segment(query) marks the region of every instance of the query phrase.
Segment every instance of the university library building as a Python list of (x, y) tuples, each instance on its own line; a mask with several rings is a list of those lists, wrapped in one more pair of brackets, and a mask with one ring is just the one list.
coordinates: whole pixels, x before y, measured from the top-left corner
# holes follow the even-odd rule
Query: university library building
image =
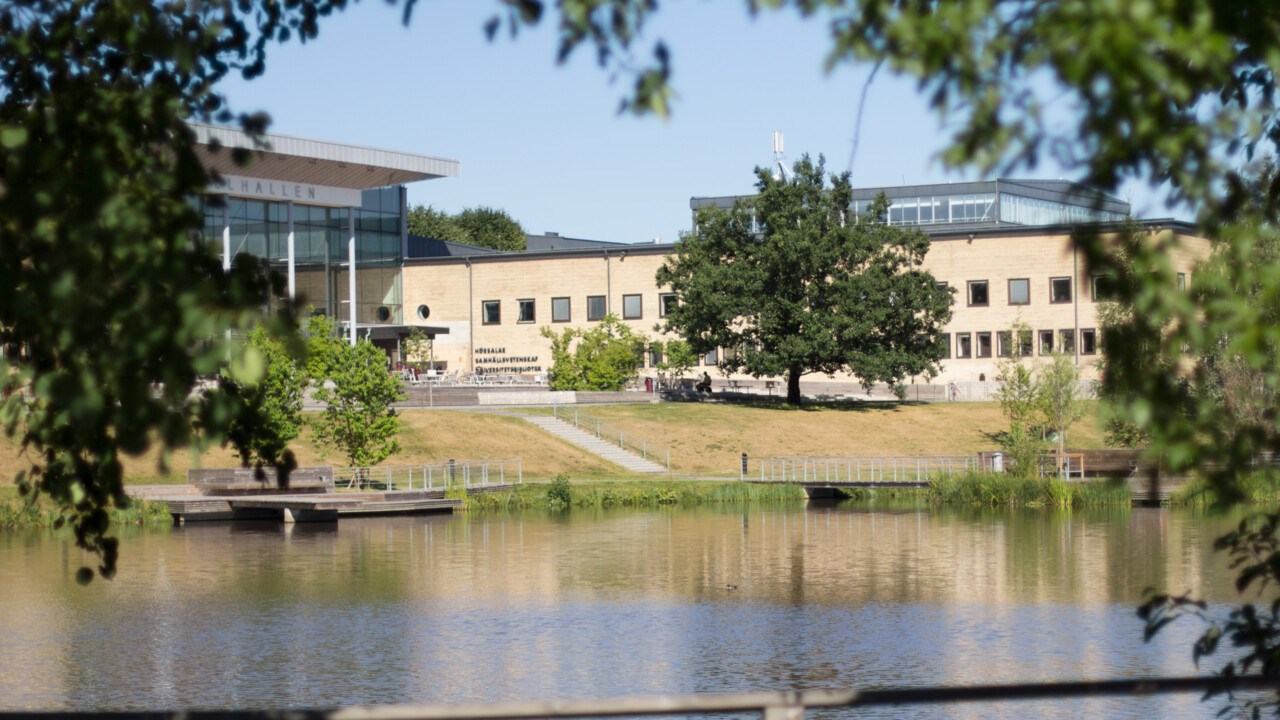
[[(402, 361), (402, 341), (416, 328), (433, 337), (431, 360), (439, 373), (523, 375), (543, 379), (550, 364), (550, 345), (540, 328), (588, 327), (612, 313), (646, 338), (668, 340), (654, 329), (678, 299), (654, 279), (674, 243), (627, 244), (563, 237), (553, 233), (529, 236), (525, 251), (497, 251), (408, 235), (406, 183), (459, 176), (461, 164), (455, 160), (268, 134), (264, 150), (238, 129), (192, 124), (206, 164), (224, 177), (207, 191), (226, 202), (203, 201), (206, 237), (221, 238), (224, 265), (243, 252), (270, 263), (288, 277), (289, 294), (313, 313), (330, 315), (349, 338), (366, 337), (387, 351), (393, 362)], [(1106, 291), (1087, 270), (1070, 234), (1075, 225), (1119, 223), (1129, 217), (1129, 203), (1070, 181), (1004, 180), (855, 190), (855, 212), (883, 191), (892, 201), (887, 222), (920, 227), (932, 240), (923, 268), (956, 291), (952, 321), (943, 329), (947, 355), (935, 383), (994, 381), (1000, 358), (1062, 352), (1074, 356), (1084, 379), (1096, 378), (1099, 353), (1098, 306)], [(1136, 220), (1154, 238), (1176, 236), (1172, 260), (1180, 292), (1197, 262), (1209, 255), (1209, 242), (1184, 221)], [(228, 152), (213, 152), (212, 145), (253, 150), (249, 166), (234, 166)], [(731, 207), (736, 197), (695, 197), (690, 208)], [(695, 372), (709, 371), (716, 379), (717, 350), (700, 357)], [(642, 373), (655, 376), (661, 358), (647, 352)], [(1016, 324), (1032, 328), (1031, 347), (1009, 330)], [(856, 378), (836, 376), (831, 382), (856, 382)]]

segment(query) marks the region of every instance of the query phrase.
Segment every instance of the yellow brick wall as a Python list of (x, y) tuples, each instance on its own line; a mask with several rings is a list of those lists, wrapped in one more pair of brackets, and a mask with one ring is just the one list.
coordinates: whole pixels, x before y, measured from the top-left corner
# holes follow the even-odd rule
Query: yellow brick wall
[[(411, 263), (404, 268), (405, 323), (448, 327), (449, 333), (436, 338), (436, 359), (448, 361), (448, 368), (467, 372), (477, 367), (502, 372), (519, 367), (549, 367), (549, 341), (540, 335), (540, 328), (587, 327), (587, 296), (607, 295), (610, 313), (623, 316), (623, 295), (641, 295), (642, 317), (624, 322), (651, 339), (666, 339), (653, 327), (661, 322), (655, 274), (665, 254), (610, 251), (608, 258), (601, 254), (529, 256), (506, 256), (500, 259), (473, 259), (470, 267), (460, 259)], [(1090, 277), (1082, 258), (1074, 256), (1069, 235), (1029, 235), (935, 239), (923, 266), (939, 280), (956, 290), (952, 321), (943, 330), (951, 335), (952, 359), (942, 362), (942, 374), (932, 382), (994, 380), (998, 371), (996, 334), (1020, 322), (1032, 328), (1035, 353), (1039, 354), (1038, 330), (1053, 330), (1056, 348), (1060, 330), (1070, 330), (1080, 348), (1079, 329), (1097, 329), (1096, 304), (1092, 298)], [(991, 332), (992, 358), (954, 358), (957, 333)], [(1208, 255), (1208, 240), (1185, 236), (1170, 255), (1176, 267), (1189, 274), (1197, 259)], [(1050, 277), (1072, 278), (1072, 303), (1050, 303)], [(1009, 280), (1026, 278), (1029, 282), (1030, 302), (1026, 305), (1009, 305)], [(977, 307), (967, 304), (968, 281), (988, 281), (988, 305)], [(570, 297), (571, 322), (551, 323), (551, 298)], [(500, 301), (501, 323), (493, 325), (482, 324), (482, 302), (490, 300)], [(534, 299), (536, 320), (531, 323), (517, 323), (518, 300)], [(1097, 356), (1079, 355), (1079, 364), (1084, 378), (1095, 378)], [(430, 307), (429, 319), (420, 320), (415, 312), (420, 304)]]

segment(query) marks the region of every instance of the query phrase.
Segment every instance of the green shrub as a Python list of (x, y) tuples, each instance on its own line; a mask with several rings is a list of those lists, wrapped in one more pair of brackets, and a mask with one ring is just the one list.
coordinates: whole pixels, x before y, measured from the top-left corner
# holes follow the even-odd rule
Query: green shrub
[(1128, 505), (1131, 501), (1129, 489), (1125, 482), (1097, 481), (1068, 482), (1055, 477), (1045, 478), (1025, 478), (1003, 473), (989, 473), (970, 471), (959, 475), (936, 475), (931, 478), (926, 497), (933, 504), (983, 506), (1070, 507), (1108, 505)]
[(562, 473), (557, 475), (548, 487), (546, 495), (548, 504), (552, 506), (563, 506), (567, 507), (571, 505), (573, 501), (573, 493), (570, 481), (567, 475)]

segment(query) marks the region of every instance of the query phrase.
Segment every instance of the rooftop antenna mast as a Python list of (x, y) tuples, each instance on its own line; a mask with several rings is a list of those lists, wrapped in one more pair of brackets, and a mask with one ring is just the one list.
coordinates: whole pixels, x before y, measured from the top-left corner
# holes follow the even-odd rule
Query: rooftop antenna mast
[(774, 131), (772, 137), (774, 161), (774, 167), (772, 176), (775, 181), (783, 180), (789, 182), (794, 179), (794, 172), (786, 161), (784, 150), (784, 140), (782, 131)]

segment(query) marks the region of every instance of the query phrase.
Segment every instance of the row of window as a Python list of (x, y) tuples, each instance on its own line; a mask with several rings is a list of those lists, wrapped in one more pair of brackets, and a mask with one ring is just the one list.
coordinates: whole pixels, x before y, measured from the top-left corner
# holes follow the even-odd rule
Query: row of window
[[(573, 298), (567, 297), (554, 297), (550, 299), (551, 323), (572, 322), (574, 313)], [(622, 320), (638, 320), (644, 318), (644, 306), (642, 294), (623, 294), (622, 299)], [(608, 311), (605, 295), (585, 296), (586, 321), (598, 321), (603, 319)], [(481, 304), (481, 319), (483, 325), (496, 325), (502, 323), (502, 300), (483, 300)], [(538, 321), (537, 300), (531, 299), (516, 299), (517, 323), (534, 323)], [(677, 302), (675, 293), (663, 293), (658, 296), (658, 317), (665, 317)]]
[[(1027, 278), (1014, 278), (1007, 281), (1007, 297), (1009, 305), (1031, 305), (1031, 280)], [(1050, 277), (1048, 299), (1051, 304), (1071, 303), (1073, 299), (1073, 282), (1071, 277)], [(985, 280), (972, 280), (967, 282), (967, 306), (989, 306), (991, 297), (989, 282)], [(1091, 276), (1090, 281), (1091, 299), (1096, 302), (1112, 299), (1115, 295), (1106, 277), (1100, 276)], [(1177, 273), (1177, 286), (1179, 291), (1185, 290), (1186, 273)], [(939, 286), (946, 287), (946, 282), (941, 282)]]
[[(1001, 358), (1016, 357), (1030, 357), (1038, 347), (1038, 354), (1044, 356), (1056, 352), (1075, 355), (1077, 348), (1077, 336), (1075, 328), (1056, 330), (1021, 331), (1016, 338), (1012, 330), (991, 332), (987, 331), (954, 333), (954, 348), (951, 333), (944, 333), (939, 336), (939, 342), (945, 350), (944, 359), (990, 358), (994, 355)], [(1084, 355), (1094, 355), (1099, 351), (1098, 331), (1093, 328), (1079, 329), (1079, 354)]]

